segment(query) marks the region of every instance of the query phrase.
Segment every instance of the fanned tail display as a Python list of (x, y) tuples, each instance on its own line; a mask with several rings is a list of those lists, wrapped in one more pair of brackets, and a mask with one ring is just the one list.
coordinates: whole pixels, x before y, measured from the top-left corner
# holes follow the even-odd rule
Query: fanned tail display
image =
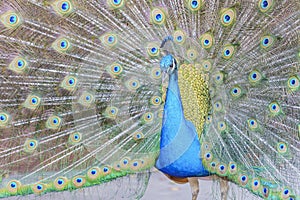
[[(296, 0), (140, 0), (1, 0), (0, 8), (0, 197), (23, 196), (32, 197), (58, 195), (71, 195), (74, 199), (83, 187), (92, 198), (109, 199), (118, 198), (141, 199), (147, 185), (151, 168), (155, 167), (177, 182), (193, 182), (192, 177), (216, 176), (221, 178), (221, 198), (226, 199), (226, 181), (231, 181), (229, 188), (234, 184), (258, 197), (269, 199), (300, 199), (300, 52), (299, 48), (300, 2)], [(193, 192), (194, 200), (199, 192)], [(193, 191), (198, 185), (191, 184)]]

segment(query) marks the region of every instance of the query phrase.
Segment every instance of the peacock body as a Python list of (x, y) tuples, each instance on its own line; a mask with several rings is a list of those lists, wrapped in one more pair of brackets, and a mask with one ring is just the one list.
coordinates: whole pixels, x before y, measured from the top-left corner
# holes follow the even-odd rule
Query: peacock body
[[(154, 166), (177, 182), (194, 182), (192, 178), (214, 175), (221, 178), (221, 187), (224, 180), (231, 182), (261, 198), (270, 199), (300, 199), (300, 73), (299, 28), (300, 2), (296, 0), (176, 0), (172, 1), (154, 0), (12, 0), (1, 0), (0, 5), (0, 67), (0, 197), (20, 196), (41, 197), (48, 195), (59, 196), (69, 190), (72, 197), (83, 189), (92, 194), (91, 188), (99, 189), (97, 195), (99, 199), (141, 198), (148, 181), (150, 170)], [(191, 184), (194, 200), (197, 196), (197, 185)], [(226, 198), (227, 191), (222, 191), (222, 199)]]

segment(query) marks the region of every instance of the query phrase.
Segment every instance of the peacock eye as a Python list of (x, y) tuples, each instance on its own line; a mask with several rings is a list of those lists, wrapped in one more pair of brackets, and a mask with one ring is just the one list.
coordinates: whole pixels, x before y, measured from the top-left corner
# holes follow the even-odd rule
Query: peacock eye
[(114, 9), (118, 9), (122, 8), (125, 4), (125, 0), (107, 0), (107, 3), (110, 8)]
[(3, 126), (6, 125), (7, 125), (8, 119), (8, 117), (6, 113), (0, 113), (0, 128), (2, 124)]
[(268, 197), (269, 195), (269, 189), (267, 187), (263, 187), (262, 190), (263, 195), (264, 197)]
[(155, 17), (157, 21), (161, 21), (162, 19), (162, 15), (161, 14), (157, 14)]
[(227, 59), (227, 60), (231, 58), (235, 52), (235, 47), (233, 45), (229, 44), (227, 45), (225, 45), (223, 49), (223, 53), (222, 57), (225, 59)]
[(295, 75), (295, 76), (290, 77), (288, 80), (288, 86), (291, 91), (295, 92), (300, 89), (300, 82), (298, 76)]
[(228, 15), (224, 15), (224, 22), (227, 23), (230, 21), (231, 17)]
[(121, 2), (121, 0), (115, 0), (112, 2), (116, 5), (119, 5)]
[(37, 190), (42, 190), (43, 189), (43, 185), (39, 184), (36, 186)]
[(68, 82), (71, 86), (74, 85), (75, 81), (75, 79), (74, 78), (70, 78), (68, 81)]
[(64, 16), (68, 15), (69, 14), (73, 11), (73, 5), (71, 1), (69, 0), (57, 0), (53, 2), (52, 5), (57, 14)]
[(69, 7), (69, 3), (67, 2), (63, 2), (61, 5), (61, 10), (64, 12), (68, 11)]
[(274, 1), (272, 0), (261, 0), (258, 2), (258, 6), (261, 12), (264, 12), (262, 13), (269, 11), (272, 7), (274, 3)]
[(0, 120), (2, 121), (6, 121), (7, 117), (4, 115), (0, 115)]
[(225, 10), (221, 13), (221, 21), (222, 25), (226, 27), (231, 25), (235, 22), (236, 18), (236, 13), (235, 9), (230, 8)]
[(198, 6), (198, 2), (194, 0), (191, 2), (191, 6), (194, 8), (196, 8)]
[(174, 41), (175, 43), (180, 45), (184, 44), (184, 43), (186, 39), (186, 33), (184, 31), (180, 30), (176, 30), (173, 35), (174, 40), (175, 39)]
[(32, 104), (36, 105), (38, 101), (39, 100), (35, 97), (31, 99)]
[(9, 18), (9, 20), (11, 24), (15, 24), (17, 21), (17, 16), (13, 14), (13, 16), (12, 14)]
[(266, 35), (262, 37), (261, 36), (260, 45), (262, 49), (267, 49), (273, 45), (274, 41), (275, 38), (273, 36), (269, 35)]
[(163, 10), (159, 8), (154, 8), (151, 13), (151, 20), (154, 24), (159, 25), (161, 25), (165, 23), (166, 16)]
[(63, 40), (63, 42), (62, 40), (60, 44), (61, 48), (66, 48), (67, 46), (67, 41)]
[(52, 48), (58, 52), (61, 53), (65, 53), (69, 50), (71, 46), (71, 42), (67, 39), (63, 37), (61, 38), (59, 38), (52, 43)]
[(186, 0), (187, 2), (187, 7), (190, 11), (195, 12), (201, 9), (203, 5), (204, 1), (202, 0)]
[(6, 13), (2, 14), (0, 14), (0, 23), (1, 23), (7, 28), (11, 29), (16, 28), (22, 23), (22, 19), (20, 15), (17, 13), (13, 11), (7, 11)]
[(107, 39), (108, 44), (109, 43), (113, 43), (115, 40), (114, 36), (109, 36)]
[(10, 193), (15, 194), (16, 194), (18, 190), (21, 186), (21, 183), (19, 181), (15, 180), (10, 180), (12, 181), (8, 182), (7, 187), (7, 189)]

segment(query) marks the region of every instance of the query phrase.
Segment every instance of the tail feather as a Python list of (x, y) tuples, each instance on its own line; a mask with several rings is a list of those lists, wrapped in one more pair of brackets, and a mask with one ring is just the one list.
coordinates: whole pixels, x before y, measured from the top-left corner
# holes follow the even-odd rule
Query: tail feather
[[(121, 184), (111, 195), (124, 193), (127, 198), (140, 198), (148, 181), (150, 169), (158, 156), (163, 104), (167, 95), (159, 65), (162, 55), (173, 54), (179, 67), (179, 82), (185, 117), (195, 125), (200, 139), (203, 153), (200, 157), (208, 170), (235, 183), (264, 198), (298, 198), (299, 192), (300, 117), (299, 30), (299, 1), (251, 0), (229, 1), (178, 0), (174, 1), (118, 0), (97, 1), (69, 0), (16, 0), (0, 2), (0, 72), (0, 197), (31, 194), (42, 194), (55, 191), (74, 190), (78, 188), (100, 185), (101, 191), (108, 185)], [(123, 176), (134, 173), (133, 178)], [(136, 187), (128, 186), (132, 180)]]

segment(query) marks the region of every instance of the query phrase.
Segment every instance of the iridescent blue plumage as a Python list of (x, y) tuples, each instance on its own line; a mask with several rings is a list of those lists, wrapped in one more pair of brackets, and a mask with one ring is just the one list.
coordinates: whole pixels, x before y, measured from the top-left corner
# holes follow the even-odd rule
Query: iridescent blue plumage
[(208, 176), (209, 172), (205, 170), (201, 160), (200, 144), (195, 126), (189, 121), (185, 119), (183, 109), (178, 82), (178, 67), (176, 62), (172, 55), (168, 55), (163, 57), (160, 63), (162, 71), (165, 73), (169, 73), (169, 81), (164, 109), (160, 145), (160, 154), (156, 163), (156, 167), (161, 171), (169, 175), (176, 177)]

